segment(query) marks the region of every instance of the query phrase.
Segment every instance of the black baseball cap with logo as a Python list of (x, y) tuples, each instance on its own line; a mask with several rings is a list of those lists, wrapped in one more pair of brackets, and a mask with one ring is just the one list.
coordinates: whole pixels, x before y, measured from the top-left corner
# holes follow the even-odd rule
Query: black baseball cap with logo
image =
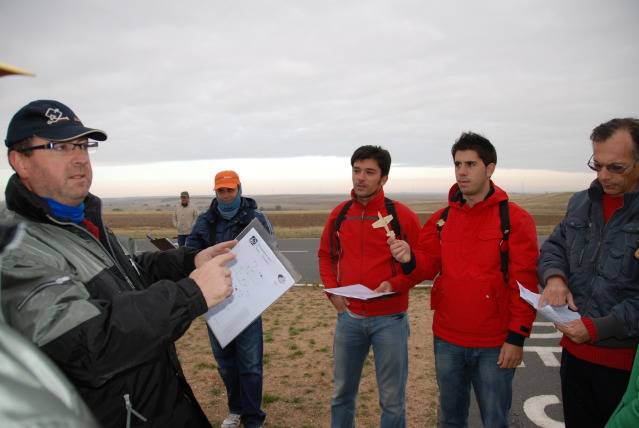
[(39, 100), (31, 102), (22, 108), (14, 115), (9, 124), (5, 143), (7, 147), (31, 137), (35, 136), (52, 141), (66, 141), (85, 136), (102, 142), (107, 139), (106, 132), (86, 127), (69, 107), (55, 100)]

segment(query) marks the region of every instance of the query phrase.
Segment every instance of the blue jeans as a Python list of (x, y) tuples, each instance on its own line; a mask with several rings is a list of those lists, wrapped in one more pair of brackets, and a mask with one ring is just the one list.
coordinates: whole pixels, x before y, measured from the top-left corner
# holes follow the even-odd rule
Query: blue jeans
[(179, 235), (177, 236), (178, 240), (178, 246), (181, 247), (185, 246), (186, 241), (189, 235), (187, 234), (185, 235)]
[(242, 422), (246, 428), (261, 426), (265, 419), (266, 415), (261, 409), (263, 377), (263, 348), (262, 321), (261, 316), (252, 323), (238, 336), (223, 349), (208, 327), (207, 328), (214, 356), (218, 365), (218, 370), (227, 390), (229, 412), (241, 415)]
[(512, 400), (512, 385), (515, 369), (500, 369), (497, 364), (500, 348), (471, 348), (454, 345), (435, 336), (434, 343), (436, 373), (440, 396), (439, 419), (439, 427), (468, 427), (468, 413), (470, 401), (470, 387), (472, 383), (484, 427), (508, 427), (508, 417)]
[(355, 404), (363, 366), (372, 344), (381, 411), (380, 427), (385, 428), (389, 427), (404, 428), (406, 424), (405, 417), (405, 391), (408, 374), (408, 346), (409, 326), (407, 313), (362, 318), (347, 312), (338, 314), (333, 347), (334, 357), (334, 389), (331, 406), (331, 427), (354, 428)]

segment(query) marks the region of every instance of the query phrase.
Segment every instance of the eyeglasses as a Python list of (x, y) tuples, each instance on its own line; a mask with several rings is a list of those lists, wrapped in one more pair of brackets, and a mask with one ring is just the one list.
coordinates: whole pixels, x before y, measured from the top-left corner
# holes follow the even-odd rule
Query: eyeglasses
[(615, 162), (610, 164), (605, 165), (601, 164), (594, 160), (594, 155), (588, 160), (587, 166), (592, 170), (598, 172), (605, 168), (609, 172), (613, 174), (623, 174), (625, 173), (636, 165), (637, 161), (636, 161), (631, 165), (627, 165), (620, 163)]
[(56, 142), (50, 141), (45, 144), (17, 149), (18, 152), (23, 153), (35, 150), (50, 150), (55, 153), (65, 154), (69, 154), (74, 151), (77, 150), (84, 153), (93, 153), (97, 150), (99, 143), (98, 141), (88, 141), (80, 143), (62, 142)]

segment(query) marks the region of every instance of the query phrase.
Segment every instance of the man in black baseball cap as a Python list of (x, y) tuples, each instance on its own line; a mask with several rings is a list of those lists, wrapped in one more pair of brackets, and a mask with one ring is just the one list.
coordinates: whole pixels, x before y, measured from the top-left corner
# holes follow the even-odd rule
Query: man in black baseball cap
[(2, 265), (2, 311), (11, 326), (40, 347), (70, 379), (102, 427), (116, 427), (144, 424), (150, 427), (211, 427), (184, 377), (173, 343), (185, 333), (192, 321), (232, 293), (230, 270), (225, 265), (235, 257), (227, 252), (236, 242), (223, 243), (198, 251), (189, 247), (135, 255), (127, 254), (116, 237), (104, 224), (101, 214), (101, 200), (88, 192), (93, 178), (89, 151), (107, 137), (103, 131), (86, 127), (68, 107), (56, 101), (34, 101), (18, 111), (10, 122), (6, 140), (9, 162), (16, 173), (8, 181), (5, 193), (7, 210), (0, 214), (0, 224), (22, 222), (25, 226), (25, 237), (20, 247), (9, 251)]
[(80, 120), (70, 108), (60, 102), (52, 100), (38, 100), (31, 102), (19, 110), (13, 117), (9, 125), (5, 143), (7, 147), (11, 147), (15, 144), (35, 136), (51, 141), (67, 141), (83, 137), (91, 138), (102, 142), (107, 139), (106, 133), (100, 130), (85, 127)]

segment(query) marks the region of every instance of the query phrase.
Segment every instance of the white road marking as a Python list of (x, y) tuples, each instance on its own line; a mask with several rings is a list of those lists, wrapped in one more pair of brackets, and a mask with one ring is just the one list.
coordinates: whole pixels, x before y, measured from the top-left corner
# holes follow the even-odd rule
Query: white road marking
[[(548, 333), (531, 333), (530, 338), (533, 339), (553, 339), (562, 337), (562, 333), (557, 330), (552, 331), (554, 332)], [(554, 322), (534, 322), (533, 325), (535, 327), (554, 327)]]
[(561, 403), (558, 397), (554, 395), (541, 395), (539, 396), (535, 396), (530, 398), (525, 401), (523, 406), (525, 414), (533, 423), (542, 428), (565, 428), (565, 423), (557, 421), (549, 417), (545, 412), (545, 406)]
[(561, 347), (555, 347), (533, 346), (524, 346), (524, 352), (534, 352), (538, 354), (543, 363), (547, 367), (560, 367), (560, 362), (554, 354), (555, 353), (561, 353), (562, 349)]
[(556, 332), (548, 333), (532, 333), (530, 336), (531, 339), (548, 339), (561, 338), (563, 334), (559, 331), (554, 331)]

